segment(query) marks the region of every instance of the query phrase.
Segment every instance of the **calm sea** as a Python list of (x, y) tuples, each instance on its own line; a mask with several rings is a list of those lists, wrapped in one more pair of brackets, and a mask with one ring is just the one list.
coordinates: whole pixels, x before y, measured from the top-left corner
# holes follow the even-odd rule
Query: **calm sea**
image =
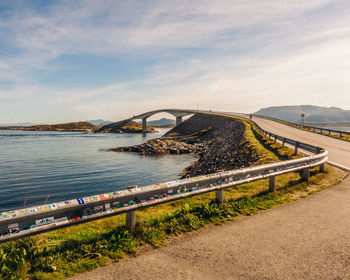
[(161, 136), (165, 132), (154, 134), (149, 134), (145, 137), (139, 134), (89, 134), (73, 132), (36, 132), (0, 130), (0, 211), (23, 208), (25, 199), (27, 206), (42, 204), (48, 199), (49, 203), (123, 189), (130, 185), (144, 185), (171, 180), (178, 178), (178, 174), (195, 159), (192, 155), (143, 156), (133, 153), (121, 153), (104, 151), (109, 148), (139, 144), (149, 139)]

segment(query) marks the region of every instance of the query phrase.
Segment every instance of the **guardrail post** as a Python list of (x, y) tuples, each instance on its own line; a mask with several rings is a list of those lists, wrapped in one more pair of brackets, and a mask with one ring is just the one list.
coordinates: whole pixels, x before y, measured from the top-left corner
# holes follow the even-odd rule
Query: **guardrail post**
[(272, 192), (276, 192), (276, 177), (274, 176), (272, 177), (270, 177), (269, 180), (269, 191)]
[(309, 180), (310, 176), (310, 168), (306, 168), (302, 170), (302, 174), (301, 175), (302, 179), (306, 180), (307, 181)]
[(136, 212), (134, 209), (133, 211), (127, 212), (126, 215), (126, 226), (129, 230), (134, 231), (136, 224)]
[(284, 147), (285, 145), (286, 138), (283, 138), (282, 146)]
[(342, 133), (340, 133), (340, 138), (342, 138)]
[(220, 190), (216, 190), (216, 201), (219, 203), (223, 203), (224, 199), (224, 196), (223, 189), (218, 189)]
[(295, 143), (295, 154), (297, 154), (298, 153), (299, 143), (297, 140)]
[(275, 135), (274, 140), (275, 144), (277, 140), (277, 135)]
[(319, 170), (320, 172), (324, 172), (325, 170), (325, 164), (324, 163), (319, 166)]

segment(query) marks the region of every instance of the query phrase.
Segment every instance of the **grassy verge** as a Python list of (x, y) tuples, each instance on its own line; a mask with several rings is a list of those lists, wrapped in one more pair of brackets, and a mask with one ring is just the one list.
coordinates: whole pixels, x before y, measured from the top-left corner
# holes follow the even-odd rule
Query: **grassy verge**
[[(318, 173), (316, 168), (311, 171), (312, 178), (307, 182), (302, 181), (298, 172), (279, 176), (276, 181), (278, 189), (276, 193), (267, 193), (268, 181), (264, 180), (231, 188), (225, 191), (226, 202), (218, 205), (214, 200), (216, 194), (210, 193), (150, 208), (137, 212), (137, 228), (133, 234), (124, 228), (124, 215), (117, 216), (43, 234), (4, 244), (0, 246), (0, 279), (61, 279), (121, 260), (126, 255), (136, 253), (139, 247), (147, 243), (157, 247), (166, 244), (167, 237), (199, 229), (210, 223), (219, 224), (236, 219), (237, 217), (251, 215), (259, 211), (277, 206), (310, 194), (335, 184), (341, 180), (344, 173), (329, 167), (325, 173)], [(246, 133), (244, 141), (248, 141), (260, 156), (259, 164), (297, 157), (292, 151), (264, 137), (246, 120)]]

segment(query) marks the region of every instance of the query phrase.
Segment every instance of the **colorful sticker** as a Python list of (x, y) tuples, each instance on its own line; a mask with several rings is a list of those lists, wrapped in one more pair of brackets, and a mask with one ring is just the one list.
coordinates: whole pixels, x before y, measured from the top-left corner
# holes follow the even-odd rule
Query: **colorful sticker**
[(9, 231), (11, 235), (14, 234), (18, 234), (20, 232), (19, 227), (17, 227), (9, 229)]
[(99, 201), (100, 199), (100, 197), (96, 195), (92, 196), (91, 195), (91, 200), (94, 201)]
[(42, 211), (46, 211), (50, 210), (49, 205), (43, 205), (41, 209)]
[(30, 227), (25, 225), (25, 226), (22, 227), (23, 232), (24, 231), (28, 231), (30, 228)]
[(3, 212), (1, 213), (0, 214), (0, 218), (8, 218), (12, 216), (11, 213), (12, 212)]
[(99, 195), (100, 199), (101, 200), (105, 200), (110, 199), (110, 196), (106, 193), (107, 194), (103, 194)]
[(41, 226), (51, 224), (54, 222), (54, 217), (48, 217), (46, 218), (40, 219), (35, 221), (35, 222), (37, 226)]
[(80, 205), (85, 204), (84, 200), (82, 198), (78, 198), (80, 199), (77, 199), (77, 201), (79, 204)]
[(68, 201), (62, 201), (58, 203), (58, 206), (61, 207), (65, 207), (69, 206), (70, 202)]
[(76, 221), (80, 220), (82, 218), (79, 216), (75, 216), (71, 217), (71, 220), (75, 222)]
[(57, 209), (57, 205), (55, 204), (49, 204), (50, 211), (51, 210), (56, 210)]

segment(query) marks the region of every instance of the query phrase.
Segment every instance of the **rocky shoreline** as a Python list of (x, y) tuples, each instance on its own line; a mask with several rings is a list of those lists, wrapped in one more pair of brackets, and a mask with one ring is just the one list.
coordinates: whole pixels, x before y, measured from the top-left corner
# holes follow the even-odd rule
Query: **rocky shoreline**
[(249, 141), (244, 138), (245, 125), (240, 121), (235, 119), (220, 116), (201, 114), (197, 114), (192, 117), (171, 130), (162, 137), (150, 140), (145, 143), (128, 147), (122, 147), (110, 149), (110, 151), (121, 152), (135, 152), (146, 155), (175, 154), (193, 153), (198, 156), (198, 160), (185, 169), (180, 176), (183, 178), (213, 173), (221, 171), (235, 169), (249, 166), (259, 159), (257, 153), (250, 147)]

